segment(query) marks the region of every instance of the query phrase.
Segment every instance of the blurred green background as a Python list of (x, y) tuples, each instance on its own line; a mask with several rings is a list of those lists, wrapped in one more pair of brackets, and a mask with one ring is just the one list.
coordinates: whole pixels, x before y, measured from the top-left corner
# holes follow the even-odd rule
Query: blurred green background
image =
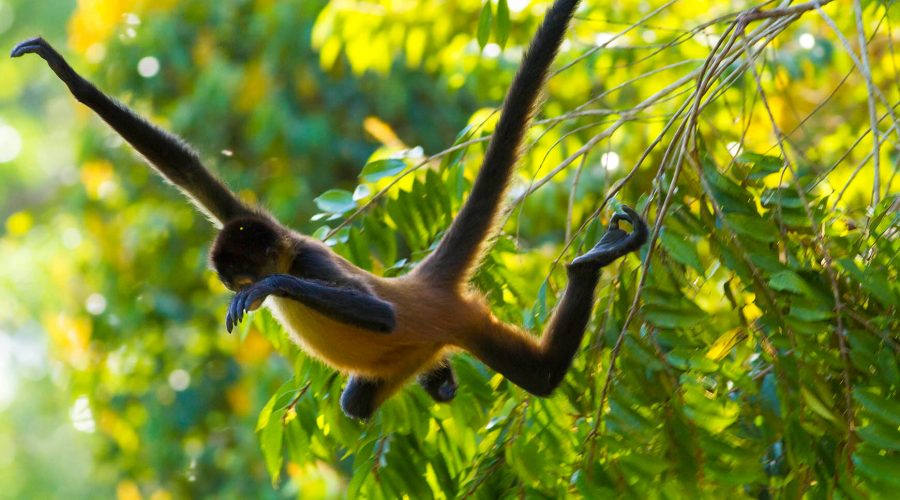
[[(600, 284), (595, 315), (571, 373), (552, 399), (534, 399), (465, 354), (453, 358), (462, 385), (454, 403), (438, 406), (413, 385), (387, 403), (369, 425), (344, 418), (337, 402), (345, 378), (304, 356), (264, 311), (235, 335), (225, 334), (224, 315), (230, 296), (208, 268), (205, 255), (214, 230), (175, 190), (158, 179), (112, 131), (70, 97), (43, 62), (34, 56), (0, 62), (0, 373), (0, 498), (366, 497), (371, 498), (536, 497), (886, 497), (897, 490), (900, 465), (898, 211), (900, 12), (893, 1), (837, 2), (801, 16), (751, 22), (744, 38), (731, 36), (735, 13), (761, 4), (746, 1), (684, 2), (588, 2), (580, 8), (548, 84), (547, 100), (530, 132), (501, 236), (473, 281), (487, 296), (498, 317), (540, 332), (566, 281), (561, 265), (598, 238), (610, 210), (622, 202), (641, 209), (662, 228), (652, 247), (609, 268)], [(500, 102), (548, 2), (523, 0), (399, 1), (1, 1), (0, 40), (5, 48), (40, 33), (97, 85), (191, 142), (215, 171), (246, 200), (260, 203), (290, 226), (322, 238), (360, 266), (386, 276), (405, 272), (427, 253), (458, 208), (476, 172)]]

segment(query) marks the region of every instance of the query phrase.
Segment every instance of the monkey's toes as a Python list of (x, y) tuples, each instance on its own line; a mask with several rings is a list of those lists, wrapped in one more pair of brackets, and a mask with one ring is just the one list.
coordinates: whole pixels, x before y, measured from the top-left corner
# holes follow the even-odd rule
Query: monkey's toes
[(441, 385), (436, 392), (436, 399), (440, 402), (449, 402), (454, 398), (457, 391), (457, 385), (448, 382)]

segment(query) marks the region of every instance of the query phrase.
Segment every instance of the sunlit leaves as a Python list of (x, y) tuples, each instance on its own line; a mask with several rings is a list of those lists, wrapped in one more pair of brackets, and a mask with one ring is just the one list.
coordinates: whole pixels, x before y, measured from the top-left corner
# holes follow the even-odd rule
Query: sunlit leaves
[(316, 205), (321, 211), (332, 214), (342, 214), (354, 208), (357, 205), (353, 198), (353, 194), (347, 191), (338, 189), (332, 189), (315, 198)]
[(780, 171), (783, 166), (783, 162), (780, 158), (754, 153), (742, 153), (735, 160), (750, 164), (752, 167), (749, 173), (748, 178), (752, 180), (756, 180), (761, 179), (769, 175)]
[(482, 49), (487, 45), (491, 31), (493, 15), (493, 9), (491, 0), (485, 0), (479, 16), (477, 27), (477, 40), (479, 45)]
[(369, 163), (364, 166), (360, 176), (362, 180), (373, 183), (387, 177), (391, 177), (401, 172), (407, 166), (402, 159), (387, 159), (377, 160)]
[(797, 294), (806, 295), (811, 295), (813, 292), (807, 283), (796, 273), (792, 271), (786, 270), (773, 274), (769, 280), (769, 285), (772, 289), (782, 291), (789, 291)]
[(681, 263), (691, 267), (699, 273), (703, 273), (702, 264), (695, 244), (684, 237), (666, 229), (661, 235), (661, 240), (664, 247), (672, 257)]
[[(342, 495), (378, 498), (447, 496), (605, 497), (887, 497), (897, 489), (898, 286), (896, 184), (871, 205), (872, 173), (863, 79), (817, 15), (809, 15), (774, 44), (755, 68), (768, 99), (764, 106), (750, 68), (700, 107), (695, 139), (664, 218), (660, 208), (674, 171), (660, 148), (676, 144), (669, 133), (616, 195), (624, 204), (647, 199), (648, 219), (662, 227), (657, 247), (603, 269), (588, 333), (560, 390), (551, 399), (532, 398), (469, 355), (452, 357), (461, 385), (453, 404), (435, 405), (417, 386), (404, 387), (365, 425), (344, 418), (338, 401), (345, 377), (301, 354), (267, 312), (257, 312), (238, 337), (219, 335), (227, 293), (204, 268), (210, 231), (94, 119), (72, 132), (81, 157), (48, 162), (60, 147), (28, 152), (8, 172), (50, 172), (53, 183), (11, 182), (8, 211), (2, 248), (7, 268), (8, 330), (34, 339), (34, 317), (50, 337), (51, 355), (67, 364), (53, 371), (53, 382), (92, 391), (102, 468), (118, 468), (122, 493), (164, 496)], [(343, 256), (377, 276), (405, 275), (434, 247), (468, 191), (518, 56), (548, 3), (467, 0), (458, 2), (166, 3), (172, 15), (142, 15), (136, 38), (129, 38), (123, 9), (86, 2), (70, 26), (73, 48), (92, 62), (106, 51), (103, 65), (92, 69), (100, 83), (194, 142), (212, 168), (248, 200), (269, 207), (285, 222), (324, 240)], [(628, 123), (589, 152), (574, 190), (576, 161), (514, 207), (472, 285), (484, 292), (494, 314), (537, 334), (545, 327), (566, 284), (564, 266), (581, 242), (595, 242), (609, 209), (580, 234), (576, 231), (625, 173), (608, 169), (602, 155), (614, 153), (633, 166), (694, 87), (641, 110), (634, 107), (699, 64), (725, 24), (717, 22), (693, 36), (697, 8), (676, 1), (642, 25), (628, 29), (648, 6), (624, 2), (614, 23), (585, 4), (554, 70), (585, 56), (550, 80), (540, 123), (529, 131), (512, 198), (619, 117)], [(896, 8), (867, 3), (863, 29), (871, 38), (872, 76), (887, 102), (896, 102), (894, 54), (882, 17)], [(136, 63), (147, 56), (159, 57), (163, 70), (151, 81), (137, 77)], [(16, 104), (37, 117), (60, 109), (31, 105), (43, 77)], [(191, 386), (177, 393), (166, 379), (176, 369), (191, 373)], [(109, 302), (105, 312), (86, 314), (86, 298), (100, 292)], [(28, 449), (0, 428), (0, 442), (21, 457)], [(882, 173), (889, 172), (897, 156), (886, 141), (882, 146)], [(28, 144), (47, 127), (35, 123), (19, 129)], [(404, 156), (405, 144), (420, 144), (432, 159)], [(612, 349), (619, 353), (603, 402)], [(622, 30), (614, 48), (591, 50)], [(834, 19), (848, 33), (857, 29), (848, 17)], [(61, 164), (79, 165), (77, 176), (59, 169)], [(257, 429), (244, 417), (260, 411)], [(295, 400), (307, 380), (309, 393)]]
[(717, 392), (712, 388), (704, 386), (700, 380), (684, 377), (682, 381), (683, 395), (686, 408), (686, 415), (699, 427), (704, 429), (713, 434), (718, 434), (736, 421), (740, 413), (740, 406), (723, 392)]
[(495, 33), (497, 42), (501, 48), (505, 46), (509, 36), (510, 24), (510, 14), (507, 0), (497, 0), (497, 11), (495, 19), (496, 26)]

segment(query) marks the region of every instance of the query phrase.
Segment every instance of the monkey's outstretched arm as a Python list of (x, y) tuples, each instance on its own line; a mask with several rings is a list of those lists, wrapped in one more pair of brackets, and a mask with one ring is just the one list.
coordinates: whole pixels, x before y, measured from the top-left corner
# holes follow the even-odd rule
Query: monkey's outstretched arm
[(390, 333), (395, 328), (395, 316), (392, 304), (366, 292), (352, 289), (331, 287), (314, 281), (306, 280), (291, 275), (275, 274), (264, 278), (236, 294), (229, 308), (226, 319), (226, 328), (230, 334), (234, 326), (241, 321), (245, 312), (250, 310), (254, 304), (261, 301), (270, 295), (292, 299), (338, 321), (381, 333)]
[[(648, 233), (647, 225), (631, 208), (623, 207), (625, 214), (616, 214), (612, 218), (607, 231), (596, 246), (584, 255), (577, 258), (567, 267), (569, 282), (561, 300), (540, 340), (493, 319), (464, 346), (489, 366), (530, 393), (540, 396), (547, 396), (561, 383), (581, 342), (593, 308), (595, 290), (602, 268), (630, 252), (638, 250), (646, 241)], [(619, 220), (629, 220), (633, 229), (631, 233), (627, 233), (619, 228)]]
[(155, 126), (127, 107), (106, 95), (91, 83), (76, 73), (60, 54), (44, 40), (39, 37), (19, 43), (13, 49), (10, 57), (18, 57), (28, 53), (34, 53), (44, 59), (55, 73), (67, 86), (75, 98), (92, 109), (155, 167), (163, 177), (178, 187), (191, 198), (194, 203), (210, 217), (222, 224), (238, 216), (251, 214), (252, 210), (242, 203), (218, 180), (203, 166), (197, 154), (180, 138)]

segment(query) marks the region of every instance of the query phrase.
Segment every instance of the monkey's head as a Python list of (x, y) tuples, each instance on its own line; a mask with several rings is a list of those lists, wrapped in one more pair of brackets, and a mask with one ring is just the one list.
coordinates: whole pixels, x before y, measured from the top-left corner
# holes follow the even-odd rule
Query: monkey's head
[(210, 250), (210, 263), (225, 286), (233, 291), (238, 291), (266, 276), (279, 272), (278, 266), (280, 258), (284, 253), (285, 238), (281, 227), (265, 218), (251, 216), (240, 218), (227, 222), (216, 238)]

